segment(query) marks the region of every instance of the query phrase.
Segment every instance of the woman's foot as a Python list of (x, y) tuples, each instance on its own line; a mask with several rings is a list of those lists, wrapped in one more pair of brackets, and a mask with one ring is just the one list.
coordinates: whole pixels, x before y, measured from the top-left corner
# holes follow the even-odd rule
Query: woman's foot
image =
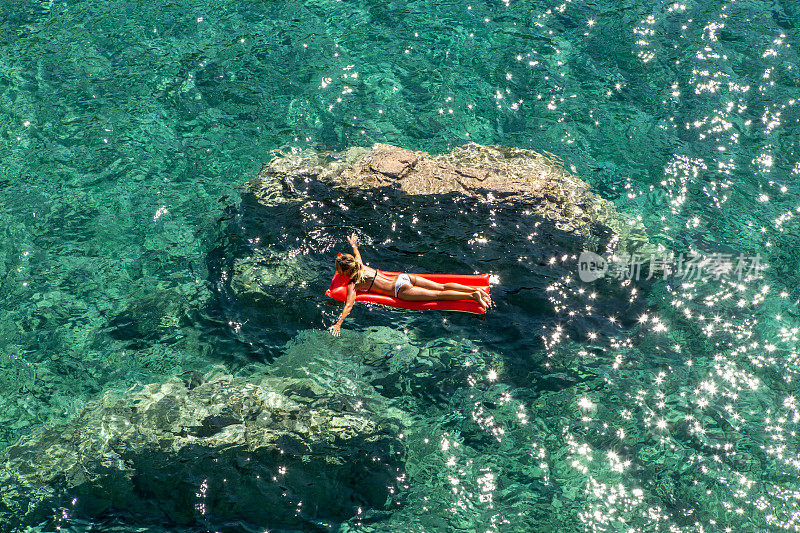
[(483, 292), (479, 290), (475, 290), (472, 294), (472, 299), (481, 305), (482, 307), (487, 308), (491, 305), (491, 301)]
[(488, 303), (487, 307), (491, 307), (493, 304), (492, 300), (487, 291), (483, 289), (478, 289), (478, 290), (482, 295), (485, 301)]

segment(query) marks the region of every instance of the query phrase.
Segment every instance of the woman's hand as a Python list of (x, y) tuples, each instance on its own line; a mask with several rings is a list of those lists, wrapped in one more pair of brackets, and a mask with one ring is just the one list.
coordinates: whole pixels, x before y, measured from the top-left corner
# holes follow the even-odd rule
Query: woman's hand
[(330, 326), (329, 330), (330, 330), (332, 335), (336, 337), (340, 336), (340, 330), (341, 324), (337, 323), (336, 323), (331, 326)]
[(347, 239), (350, 244), (351, 244), (353, 251), (354, 256), (358, 262), (362, 262), (360, 254), (357, 247), (357, 235), (354, 231)]

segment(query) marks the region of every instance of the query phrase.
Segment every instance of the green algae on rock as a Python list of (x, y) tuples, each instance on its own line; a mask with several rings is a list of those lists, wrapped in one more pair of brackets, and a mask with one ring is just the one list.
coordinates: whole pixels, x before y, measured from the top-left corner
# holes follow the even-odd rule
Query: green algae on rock
[(0, 522), (12, 527), (52, 521), (54, 509), (63, 508), (70, 517), (94, 517), (110, 509), (124, 513), (143, 514), (176, 524), (213, 526), (223, 520), (245, 520), (280, 528), (299, 528), (318, 521), (347, 519), (366, 509), (380, 509), (388, 505), (405, 457), (399, 422), (372, 397), (329, 393), (310, 379), (264, 377), (247, 380), (225, 374), (213, 374), (187, 384), (178, 378), (145, 386), (140, 392), (108, 394), (65, 424), (49, 427), (0, 452)]

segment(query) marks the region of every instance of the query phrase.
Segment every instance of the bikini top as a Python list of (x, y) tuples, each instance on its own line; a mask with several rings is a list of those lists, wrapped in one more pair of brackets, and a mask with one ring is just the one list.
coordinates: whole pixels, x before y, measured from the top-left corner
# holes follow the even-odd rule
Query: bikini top
[(366, 292), (369, 293), (370, 293), (371, 289), (378, 274), (378, 269), (375, 269), (375, 273), (372, 279), (369, 287)]

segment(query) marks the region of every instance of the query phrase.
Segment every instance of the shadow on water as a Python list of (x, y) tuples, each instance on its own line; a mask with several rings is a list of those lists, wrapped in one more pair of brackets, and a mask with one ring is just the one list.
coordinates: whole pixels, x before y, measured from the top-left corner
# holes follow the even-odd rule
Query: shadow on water
[[(271, 205), (262, 204), (252, 191), (244, 189), (239, 207), (229, 209), (224, 218), (229, 219), (221, 244), (208, 254), (208, 268), (215, 299), (213, 305), (218, 321), (228, 323), (232, 335), (251, 349), (247, 360), (229, 361), (234, 367), (283, 355), (286, 343), (302, 330), (324, 329), (336, 320), (342, 307), (323, 296), (333, 274), (333, 259), (338, 251), (349, 252), (346, 236), (355, 231), (359, 235), (360, 251), (366, 263), (384, 270), (430, 273), (492, 273), (499, 282), (491, 288), (495, 306), (485, 316), (434, 312), (408, 312), (377, 305), (356, 305), (344, 327), (359, 330), (373, 325), (411, 331), (419, 344), (443, 338), (466, 338), (489, 350), (503, 354), (506, 376), (518, 385), (528, 387), (542, 374), (543, 333), (559, 324), (567, 337), (582, 342), (589, 333), (611, 336), (628, 327), (640, 302), (629, 303), (628, 290), (602, 279), (585, 285), (587, 292), (596, 292), (591, 312), (570, 314), (559, 311), (550, 301), (548, 287), (557, 280), (578, 275), (577, 257), (585, 247), (586, 238), (558, 228), (553, 222), (532, 212), (529, 205), (501, 199), (490, 201), (454, 193), (441, 195), (411, 195), (386, 187), (363, 190), (348, 190), (313, 179), (298, 178), (284, 186), (291, 196)], [(605, 249), (613, 235), (609, 228), (596, 223), (590, 237), (596, 249)], [(620, 316), (618, 324), (611, 324), (602, 316)]]

